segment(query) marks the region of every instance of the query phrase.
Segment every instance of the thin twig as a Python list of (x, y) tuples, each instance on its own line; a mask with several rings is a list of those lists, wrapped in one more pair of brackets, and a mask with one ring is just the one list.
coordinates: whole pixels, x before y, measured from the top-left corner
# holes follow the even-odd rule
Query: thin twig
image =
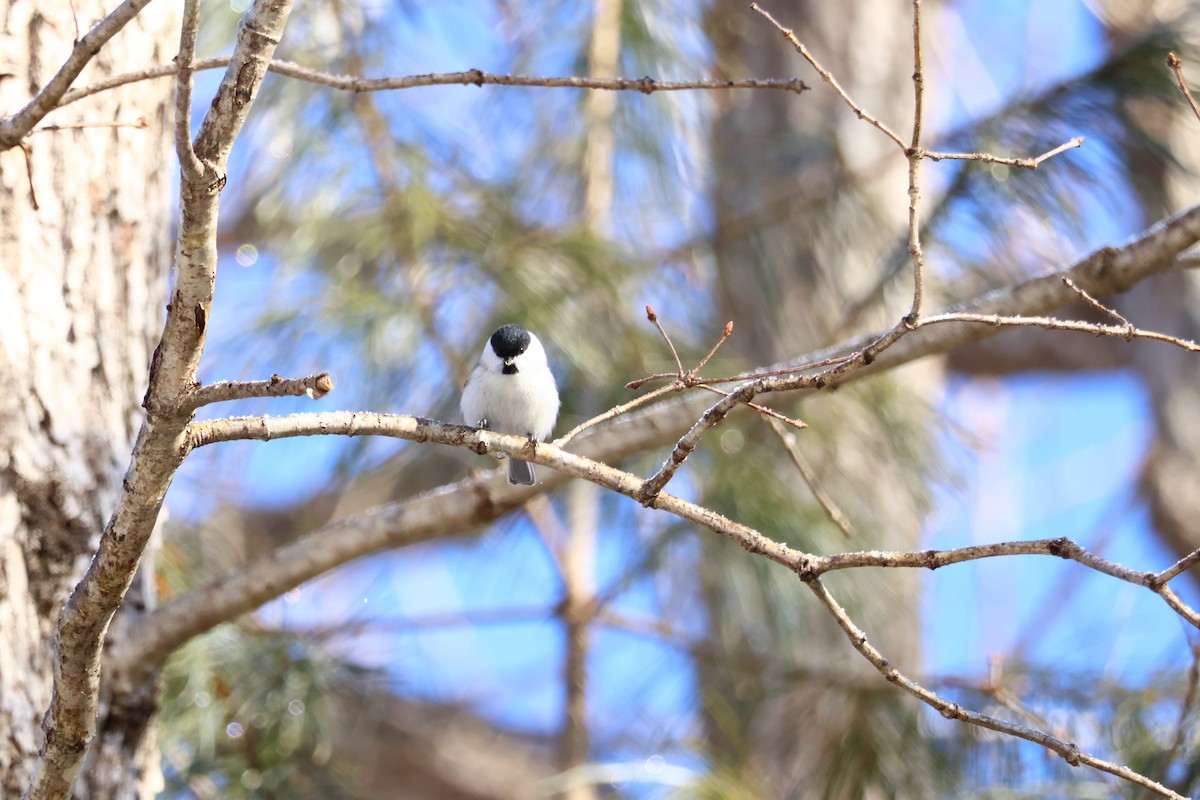
[[(747, 407), (759, 412), (770, 419), (792, 427), (798, 430), (808, 429), (808, 424), (801, 420), (787, 416), (770, 408), (754, 402), (745, 402)], [(728, 396), (732, 393), (704, 383), (699, 383), (695, 387), (723, 396)]]
[(1200, 614), (1185, 603), (1167, 586), (1151, 582), (1147, 586), (1157, 594), (1180, 616), (1195, 627), (1200, 628)]
[(1086, 291), (1077, 285), (1068, 277), (1064, 276), (1062, 279), (1064, 284), (1073, 291), (1077, 293), (1080, 297), (1092, 307), (1100, 312), (1116, 319), (1129, 331), (1136, 329), (1130, 321), (1116, 310), (1103, 304)]
[[(594, 460), (542, 443), (532, 445), (527, 439), (409, 416), (354, 412), (325, 412), (273, 417), (245, 417), (193, 422), (188, 426), (187, 443), (193, 448), (225, 441), (278, 439), (312, 435), (381, 436), (501, 452), (526, 459), (576, 477), (585, 478), (638, 500), (646, 493), (648, 481)], [(1100, 557), (1066, 537), (975, 545), (950, 550), (868, 551), (815, 556), (773, 541), (759, 532), (702, 507), (661, 492), (653, 506), (730, 538), (741, 546), (803, 575), (820, 576), (831, 571), (872, 567), (931, 569), (987, 558), (1038, 555), (1072, 560), (1092, 570), (1149, 590), (1166, 600), (1186, 622), (1200, 630), (1200, 615), (1177, 599), (1156, 573), (1132, 569)], [(423, 525), (436, 525), (447, 513), (438, 493), (414, 501), (414, 507), (400, 516), (407, 525), (419, 514)], [(527, 496), (528, 489), (507, 489), (505, 495), (476, 497), (478, 489), (472, 489), (471, 497), (486, 507), (490, 520)], [(380, 529), (372, 517), (373, 535), (380, 535), (379, 547), (395, 545), (385, 532), (394, 529), (421, 540), (421, 532), (410, 532), (398, 522)], [(294, 577), (299, 583), (335, 565), (305, 560)], [(350, 559), (363, 555), (361, 550), (348, 548), (346, 544), (329, 543), (334, 558)], [(252, 584), (258, 579), (242, 576)]]
[[(795, 365), (740, 374), (712, 378), (704, 377), (703, 382), (710, 385), (722, 383), (739, 382), (761, 378), (778, 377), (800, 373), (837, 365), (852, 360), (858, 356), (857, 352), (831, 357)], [(666, 379), (678, 379), (677, 375), (670, 373), (657, 373), (629, 382), (625, 388), (636, 389), (651, 381)]]
[[(634, 91), (646, 94), (665, 91), (762, 89), (790, 91), (798, 94), (810, 89), (803, 81), (796, 79), (767, 79), (660, 81), (647, 76), (639, 79), (581, 77), (549, 77), (502, 75), (475, 70), (378, 78), (369, 78), (320, 72), (284, 60), (272, 60), (268, 67), (271, 72), (305, 82), (356, 93), (407, 89), (425, 86), (450, 85), (495, 85), (549, 88), (573, 88), (615, 91)], [(174, 75), (180, 70), (177, 64), (166, 64), (120, 75), (65, 93), (58, 106), (63, 106), (94, 94), (132, 83)], [(195, 61), (192, 68), (197, 71), (226, 67), (230, 61), (228, 55)]]
[(126, 0), (82, 37), (78, 37), (70, 54), (58, 71), (22, 109), (0, 122), (0, 151), (6, 150), (18, 144), (50, 111), (59, 106), (70, 85), (106, 42), (136, 16), (151, 0)]
[[(527, 451), (528, 440), (408, 417), (385, 417), (347, 412), (197, 423), (188, 427), (187, 444), (195, 446), (247, 438), (264, 439), (316, 434), (379, 435), (477, 448), (505, 447), (551, 469), (539, 488), (508, 487), (502, 477), (486, 480), (473, 478), (328, 524), (265, 557), (250, 560), (233, 573), (190, 591), (115, 636), (112, 661), (120, 669), (154, 668), (182, 643), (338, 566), (374, 552), (478, 528), (521, 506), (533, 494), (553, 489), (572, 477), (588, 479), (633, 498), (643, 480), (607, 466), (649, 446), (668, 443), (684, 416), (692, 417), (689, 403), (657, 403), (608, 431), (614, 435), (584, 437), (578, 447), (589, 459), (543, 444)], [(1060, 282), (1064, 273), (1096, 295), (1118, 294), (1154, 275), (1180, 268), (1180, 253), (1200, 240), (1199, 204), (1182, 211), (1117, 248), (1102, 248), (1050, 273), (963, 302), (957, 307), (983, 314), (1044, 313), (1070, 304), (1076, 296)], [(663, 492), (654, 506), (726, 537), (748, 551), (801, 573), (819, 562), (825, 570), (840, 568), (831, 558), (822, 559), (788, 548), (745, 526)], [(932, 355), (945, 353), (991, 335), (995, 329), (972, 326), (921, 327), (868, 367), (843, 376), (847, 380), (860, 379)], [(850, 565), (934, 568), (962, 560), (920, 552), (878, 562), (879, 554), (858, 554)], [(1037, 554), (1071, 558), (1093, 569), (1108, 562), (1081, 562), (1063, 540), (1012, 543), (996, 555)], [(1166, 580), (1192, 562), (1184, 563), (1144, 580), (1137, 571), (1118, 572), (1114, 577), (1141, 586), (1158, 586), (1165, 600)], [(836, 357), (848, 363), (866, 350), (859, 341), (805, 356), (806, 363)], [(768, 379), (775, 389), (811, 393), (820, 389), (811, 376), (784, 376)], [(881, 343), (894, 337), (891, 330), (874, 340)]]
[(657, 329), (669, 348), (677, 366), (677, 375), (682, 379), (684, 372), (679, 356), (673, 343), (663, 327), (653, 309), (650, 305), (646, 305), (645, 310), (647, 318)]
[(1177, 337), (1133, 327), (1118, 326), (1065, 320), (1048, 317), (1017, 317), (951, 312), (920, 320), (921, 326), (943, 323), (970, 323), (987, 324), (999, 327), (1038, 327), (1051, 330), (1063, 330), (1087, 333), (1098, 336), (1109, 336), (1122, 338), (1127, 340), (1138, 339), (1147, 339), (1166, 342), (1192, 352), (1200, 352), (1200, 344)]
[(911, 324), (918, 320), (923, 309), (924, 293), (924, 258), (920, 235), (920, 203), (921, 199), (920, 172), (922, 158), (920, 153), (924, 106), (923, 102), (924, 88), (921, 29), (921, 13), (920, 0), (912, 0), (913, 12), (913, 63), (914, 119), (911, 143), (906, 152), (908, 164), (908, 212), (909, 230), (907, 250), (913, 269), (913, 292), (911, 306), (905, 321)]
[(38, 133), (91, 128), (126, 128), (145, 129), (149, 127), (149, 121), (145, 115), (141, 115), (137, 119), (129, 121), (104, 121), (68, 123), (39, 126), (30, 131), (29, 136)]
[(952, 564), (1001, 556), (1034, 555), (1047, 555), (1072, 560), (1105, 575), (1148, 589), (1159, 596), (1183, 619), (1200, 630), (1200, 615), (1177, 596), (1156, 573), (1135, 570), (1100, 557), (1065, 536), (1053, 539), (1031, 540), (968, 546), (944, 551), (931, 550), (903, 552), (891, 551), (872, 551), (836, 554), (820, 557), (812, 568), (817, 575), (840, 569), (867, 567), (894, 567), (935, 569)]
[(1157, 574), (1156, 578), (1161, 582), (1165, 584), (1196, 564), (1200, 562), (1200, 549), (1197, 549), (1182, 558), (1170, 567)]
[(1060, 755), (1071, 767), (1083, 764), (1123, 779), (1174, 800), (1185, 800), (1183, 796), (1127, 767), (1103, 760), (1080, 750), (1076, 744), (1061, 739), (1041, 730), (998, 719), (966, 709), (958, 704), (949, 701), (914, 681), (898, 670), (871, 644), (866, 635), (853, 621), (845, 610), (833, 597), (816, 576), (804, 577), (806, 584), (843, 630), (853, 647), (877, 669), (884, 678), (938, 711), (944, 717), (1030, 741)]
[(905, 318), (906, 324), (913, 325), (919, 320), (923, 305), (924, 295), (924, 262), (923, 251), (920, 239), (920, 170), (921, 158), (916, 154), (908, 156), (908, 186), (909, 204), (908, 208), (909, 228), (907, 251), (913, 267), (913, 290), (912, 301), (909, 313)]
[(1182, 72), (1182, 62), (1178, 55), (1173, 52), (1169, 52), (1166, 59), (1167, 66), (1171, 69), (1175, 76), (1178, 87), (1185, 97), (1194, 114), (1200, 119), (1200, 108), (1190, 90)]
[[(674, 382), (665, 388), (671, 391), (680, 391), (694, 387), (716, 393), (727, 397), (731, 393), (709, 385), (707, 377), (701, 384), (700, 372), (733, 333), (733, 320), (727, 321), (720, 337), (700, 362), (685, 373), (676, 350), (653, 309), (646, 306), (647, 318), (656, 326), (669, 347), (679, 369), (678, 374), (662, 373), (654, 374), (625, 384), (625, 389), (637, 389), (649, 381), (664, 378), (674, 378)], [(810, 427), (803, 422), (756, 403), (745, 403), (751, 408), (795, 428)]]
[(869, 114), (849, 96), (830, 72), (820, 65), (791, 29), (785, 27), (770, 13), (756, 3), (751, 3), (750, 7), (768, 20), (792, 45), (801, 56), (806, 60), (837, 93), (854, 112), (857, 116), (878, 129), (904, 151), (908, 148), (900, 137), (886, 125)]
[(733, 320), (727, 322), (720, 337), (711, 349), (698, 363), (689, 373), (694, 376), (707, 364), (717, 351), (732, 334), (734, 325)]
[(913, 40), (914, 66), (912, 77), (914, 92), (914, 123), (910, 150), (915, 151), (920, 149), (924, 106), (923, 102), (924, 88), (921, 25), (921, 13), (920, 0), (912, 0), (913, 10), (913, 20), (912, 24)]
[(276, 374), (267, 380), (250, 382), (230, 381), (223, 381), (196, 387), (180, 405), (181, 410), (190, 412), (209, 404), (237, 400), (268, 397), (307, 396), (315, 400), (322, 398), (335, 388), (333, 381), (329, 373), (321, 373), (303, 378), (285, 379)]
[[(677, 442), (671, 453), (659, 470), (642, 484), (634, 498), (643, 504), (653, 508), (661, 491), (695, 449), (703, 435), (721, 422), (739, 404), (749, 404), (759, 411), (801, 429), (807, 426), (801, 421), (792, 419), (752, 402), (758, 394), (803, 386), (819, 389), (845, 377), (860, 368), (869, 365), (886, 349), (915, 328), (905, 320), (849, 355), (826, 360), (835, 365), (813, 375), (789, 377), (784, 375), (748, 380), (731, 393), (705, 385), (706, 389), (724, 395), (722, 399), (708, 409)], [(692, 372), (679, 377), (673, 385), (700, 386), (700, 381)]]
[(194, 63), (200, 16), (200, 0), (185, 0), (184, 5), (179, 50), (174, 62), (177, 68), (174, 140), (177, 157), (183, 174), (194, 181), (204, 174), (204, 167), (195, 152), (191, 139), (191, 115)]
[(678, 382), (679, 376), (675, 373), (656, 373), (645, 377), (628, 382), (625, 386), (626, 389), (635, 390), (640, 388), (647, 383), (657, 380), (670, 379)]
[(816, 475), (799, 449), (795, 435), (784, 428), (783, 424), (773, 419), (767, 421), (784, 446), (808, 487), (829, 518), (842, 532), (846, 538), (853, 538), (854, 532), (852, 524), (832, 499), (819, 485)]
[[(676, 391), (688, 388), (700, 388), (723, 396), (722, 400), (708, 409), (684, 436), (680, 438), (669, 457), (655, 474), (642, 486), (637, 499), (644, 504), (652, 506), (656, 497), (694, 450), (703, 434), (723, 420), (735, 405), (743, 403), (772, 419), (786, 423), (798, 429), (803, 429), (808, 426), (802, 421), (794, 419), (751, 401), (758, 389), (747, 384), (732, 393), (709, 385), (700, 379), (698, 373), (733, 332), (733, 321), (727, 322), (717, 342), (695, 367), (685, 373), (675, 348), (652, 308), (646, 305), (647, 317), (656, 327), (674, 356), (678, 371), (671, 383), (663, 389)], [(632, 382), (626, 386), (635, 388), (652, 379), (672, 376), (658, 375)]]
[(678, 441), (667, 459), (655, 474), (648, 478), (640, 488), (636, 499), (644, 505), (653, 507), (658, 495), (698, 445), (703, 435), (718, 424), (738, 405), (748, 402), (759, 390), (756, 382), (749, 382), (733, 392), (727, 394), (717, 403), (709, 408)]
[(581, 423), (570, 430), (565, 435), (554, 441), (555, 446), (563, 446), (584, 431), (600, 423), (624, 414), (653, 399), (680, 390), (682, 387), (672, 383), (661, 387), (621, 405), (614, 407)]
[(933, 161), (950, 160), (968, 160), (1027, 169), (1036, 170), (1040, 164), (1049, 159), (1068, 150), (1080, 147), (1084, 141), (1084, 136), (1078, 136), (1038, 156), (1027, 158), (1005, 157), (982, 153), (963, 153), (922, 150), (920, 155)]
[[(848, 354), (831, 357), (791, 366), (764, 370), (738, 375), (733, 375), (714, 378), (703, 378), (706, 384), (737, 382), (761, 378), (779, 377), (835, 366), (851, 360), (857, 357), (858, 353), (848, 353)], [(651, 376), (651, 379), (658, 376)]]

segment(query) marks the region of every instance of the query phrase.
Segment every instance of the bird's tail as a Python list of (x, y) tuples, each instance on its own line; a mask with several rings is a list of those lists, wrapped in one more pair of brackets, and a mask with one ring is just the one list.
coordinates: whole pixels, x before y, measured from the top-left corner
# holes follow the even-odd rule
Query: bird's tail
[(508, 479), (509, 483), (514, 485), (519, 484), (532, 486), (535, 482), (534, 470), (532, 465), (526, 462), (510, 457), (508, 460)]

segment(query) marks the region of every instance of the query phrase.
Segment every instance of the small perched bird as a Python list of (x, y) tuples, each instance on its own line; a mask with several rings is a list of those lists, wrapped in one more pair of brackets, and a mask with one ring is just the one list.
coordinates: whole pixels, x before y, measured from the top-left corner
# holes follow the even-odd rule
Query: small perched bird
[[(479, 362), (467, 379), (461, 399), (461, 410), (467, 424), (502, 433), (525, 436), (536, 441), (544, 440), (552, 432), (560, 405), (558, 391), (542, 345), (536, 336), (519, 325), (510, 323), (502, 326), (492, 333), (484, 347)], [(533, 485), (535, 481), (533, 465), (510, 457), (508, 469), (509, 484)]]

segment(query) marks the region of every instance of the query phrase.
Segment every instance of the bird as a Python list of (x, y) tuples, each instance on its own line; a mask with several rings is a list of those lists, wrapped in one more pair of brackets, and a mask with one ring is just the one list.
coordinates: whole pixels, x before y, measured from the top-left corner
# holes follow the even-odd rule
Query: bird
[[(532, 441), (546, 440), (554, 428), (560, 405), (558, 389), (543, 347), (537, 336), (520, 325), (509, 322), (497, 328), (486, 341), (478, 363), (473, 369), (464, 385), (461, 401), (461, 410), (466, 424), (501, 433), (525, 436)], [(535, 485), (535, 476), (533, 465), (515, 458), (508, 458), (508, 480), (510, 484)]]

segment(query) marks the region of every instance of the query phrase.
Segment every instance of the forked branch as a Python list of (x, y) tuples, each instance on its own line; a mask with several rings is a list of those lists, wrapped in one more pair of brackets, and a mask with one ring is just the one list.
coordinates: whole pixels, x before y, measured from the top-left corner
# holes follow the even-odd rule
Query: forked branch
[[(272, 60), (267, 67), (270, 72), (307, 83), (354, 93), (403, 90), (416, 87), (452, 85), (473, 86), (493, 85), (544, 88), (572, 88), (608, 91), (630, 91), (644, 94), (685, 91), (757, 90), (784, 91), (800, 94), (810, 89), (805, 83), (797, 79), (761, 79), (662, 81), (647, 76), (635, 79), (615, 78), (501, 75), (474, 69), (456, 72), (376, 78), (333, 74), (311, 69), (285, 60)], [(172, 63), (114, 76), (88, 86), (66, 92), (58, 104), (59, 108), (92, 95), (130, 84), (174, 75), (180, 71), (180, 63)], [(192, 63), (192, 70), (199, 71), (226, 67), (230, 61), (229, 56), (197, 60)]]

